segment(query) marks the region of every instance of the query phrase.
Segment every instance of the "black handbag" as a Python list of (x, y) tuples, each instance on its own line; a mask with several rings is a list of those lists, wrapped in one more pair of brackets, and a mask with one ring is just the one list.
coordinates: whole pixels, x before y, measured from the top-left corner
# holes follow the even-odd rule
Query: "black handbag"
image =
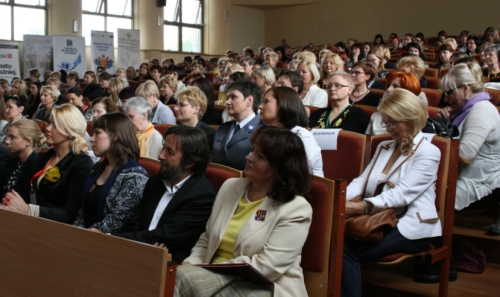
[(428, 118), (427, 121), (426, 125), (422, 130), (423, 133), (431, 133), (444, 138), (453, 138), (459, 136), (459, 132), (458, 128), (454, 125), (452, 125), (452, 122), (448, 119), (434, 119)]

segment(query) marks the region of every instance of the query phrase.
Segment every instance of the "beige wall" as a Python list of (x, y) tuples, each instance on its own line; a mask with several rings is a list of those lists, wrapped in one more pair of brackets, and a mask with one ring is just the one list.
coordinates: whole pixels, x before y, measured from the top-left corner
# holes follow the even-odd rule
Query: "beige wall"
[(423, 32), (425, 36), (436, 36), (439, 30), (445, 30), (450, 34), (458, 35), (461, 30), (466, 29), (477, 34), (483, 34), (486, 27), (491, 26), (498, 28), (500, 24), (499, 17), (500, 2), (496, 0), (483, 0), (479, 1), (459, 0), (418, 1), (386, 0), (371, 1), (361, 0), (342, 1), (338, 0), (324, 0), (316, 4), (277, 8), (266, 10), (265, 19), (266, 28), (265, 35), (266, 45), (278, 45), (280, 38), (286, 38), (289, 45), (298, 46), (311, 42), (315, 44), (334, 43), (345, 40), (350, 37), (356, 38), (360, 41), (372, 41), (375, 34), (380, 33), (387, 39), (390, 32), (396, 32), (399, 36), (409, 33)]
[(230, 20), (231, 28), (230, 40), (231, 42), (230, 49), (241, 54), (244, 47), (249, 46), (256, 49), (265, 43), (265, 10), (232, 5), (231, 8)]
[[(71, 2), (64, 0), (49, 0), (47, 3), (47, 31), (48, 35), (67, 35), (82, 36), (82, 7), (81, 0), (71, 0)], [(78, 20), (78, 33), (73, 33), (73, 20)]]

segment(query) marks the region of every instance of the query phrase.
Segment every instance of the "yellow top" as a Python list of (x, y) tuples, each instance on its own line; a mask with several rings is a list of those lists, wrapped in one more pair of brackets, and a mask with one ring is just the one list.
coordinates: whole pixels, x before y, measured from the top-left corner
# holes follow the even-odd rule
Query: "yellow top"
[(234, 249), (236, 240), (241, 230), (246, 222), (255, 214), (263, 199), (253, 202), (248, 201), (245, 194), (241, 199), (236, 210), (231, 219), (229, 223), (219, 246), (211, 262), (216, 264), (224, 262), (234, 258)]

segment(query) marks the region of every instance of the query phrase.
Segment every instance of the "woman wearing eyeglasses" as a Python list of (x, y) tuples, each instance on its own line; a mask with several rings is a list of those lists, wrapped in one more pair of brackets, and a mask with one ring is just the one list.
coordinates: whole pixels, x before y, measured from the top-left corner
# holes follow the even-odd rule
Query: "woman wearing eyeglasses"
[(189, 86), (178, 93), (178, 102), (175, 107), (175, 113), (177, 121), (181, 125), (193, 127), (201, 129), (207, 134), (210, 150), (212, 150), (215, 134), (215, 130), (205, 123), (201, 121), (207, 109), (207, 97), (199, 87)]
[(363, 109), (357, 107), (349, 103), (349, 96), (352, 92), (355, 84), (352, 75), (342, 71), (338, 71), (330, 74), (328, 81), (327, 90), (329, 101), (332, 103), (330, 107), (320, 109), (311, 114), (309, 121), (309, 127), (314, 128), (339, 128), (345, 130), (352, 131), (360, 133), (364, 133), (368, 124), (366, 114)]
[[(457, 64), (441, 79), (440, 87), (446, 96), (445, 100), (450, 103), (450, 107), (439, 110), (438, 118), (448, 118), (452, 120), (452, 124), (458, 126), (460, 142), (459, 155), (461, 159), (466, 160), (460, 167), (456, 192), (455, 209), (460, 210), (492, 193), (495, 189), (500, 188), (500, 128), (500, 119), (497, 109), (489, 102), (490, 98), (489, 94), (485, 91), (480, 66), (476, 63)], [(500, 235), (500, 211), (487, 232), (493, 235)]]
[(371, 81), (377, 79), (377, 70), (372, 62), (368, 61), (362, 61), (355, 64), (352, 69), (351, 74), (354, 81), (354, 88), (350, 94), (349, 100), (352, 104), (367, 105), (377, 107), (379, 103), (380, 98), (375, 94), (369, 90), (368, 85)]
[[(388, 133), (393, 139), (379, 143), (371, 162), (362, 174), (347, 186), (346, 218), (353, 217), (365, 214), (374, 214), (388, 208), (395, 208), (398, 213), (402, 214), (395, 228), (384, 232), (383, 238), (376, 242), (361, 241), (346, 237), (344, 244), (342, 279), (342, 296), (361, 296), (361, 282), (360, 263), (378, 261), (386, 256), (397, 253), (416, 253), (424, 250), (443, 233), (435, 205), (435, 185), (440, 157), (440, 150), (425, 139), (421, 130), (427, 122), (427, 109), (424, 103), (415, 95), (405, 89), (397, 89), (381, 102), (378, 108)], [(382, 186), (382, 191), (377, 190)]]

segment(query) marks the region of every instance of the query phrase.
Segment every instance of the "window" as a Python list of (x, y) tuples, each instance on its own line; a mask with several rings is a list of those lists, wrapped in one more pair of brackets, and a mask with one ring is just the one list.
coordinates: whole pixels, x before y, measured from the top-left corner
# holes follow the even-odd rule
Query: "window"
[(202, 49), (203, 29), (203, 12), (203, 0), (168, 0), (164, 9), (164, 50), (173, 51), (190, 52), (201, 53)]
[(30, 35), (46, 35), (46, 0), (0, 0), (0, 15), (2, 16), (0, 19), (0, 39), (22, 41), (25, 34)]
[(133, 0), (83, 0), (82, 3), (83, 12), (82, 19), (82, 31), (87, 46), (91, 44), (91, 30), (100, 31), (114, 32), (115, 36), (114, 41), (115, 48), (117, 45), (117, 28), (126, 29), (133, 29)]

